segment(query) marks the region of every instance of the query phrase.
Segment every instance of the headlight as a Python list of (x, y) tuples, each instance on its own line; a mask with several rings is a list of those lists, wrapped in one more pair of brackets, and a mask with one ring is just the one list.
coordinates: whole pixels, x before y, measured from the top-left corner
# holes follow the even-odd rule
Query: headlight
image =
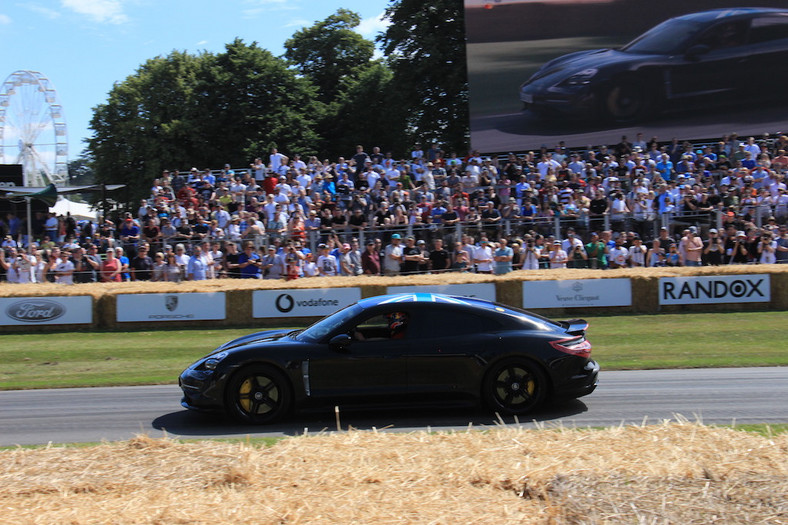
[(571, 87), (584, 85), (588, 84), (591, 80), (599, 71), (595, 68), (589, 68), (574, 74), (566, 79), (559, 83), (559, 86), (567, 87)]
[(223, 359), (227, 356), (227, 352), (221, 352), (206, 359), (203, 363), (202, 367), (207, 370), (215, 370), (218, 365), (221, 361)]

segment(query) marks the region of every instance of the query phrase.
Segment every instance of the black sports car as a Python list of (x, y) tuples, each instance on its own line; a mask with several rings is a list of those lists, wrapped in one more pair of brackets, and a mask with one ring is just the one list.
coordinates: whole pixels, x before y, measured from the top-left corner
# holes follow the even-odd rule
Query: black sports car
[(556, 113), (581, 117), (598, 116), (621, 122), (632, 121), (669, 106), (688, 107), (754, 100), (762, 100), (764, 96), (782, 96), (788, 75), (788, 9), (735, 8), (710, 10), (672, 18), (656, 26), (620, 49), (601, 49), (575, 52), (555, 59), (545, 64), (526, 82), (520, 86), (519, 96), (525, 107), (541, 114)]
[(596, 388), (599, 366), (590, 358), (591, 346), (585, 337), (587, 322), (580, 320), (555, 322), (522, 310), (479, 299), (424, 293), (379, 296), (362, 300), (320, 320), (304, 330), (268, 330), (229, 341), (187, 368), (178, 379), (184, 394), (182, 405), (190, 409), (223, 411), (246, 423), (269, 423), (286, 415), (291, 409), (322, 405), (400, 405), (414, 402), (483, 401), (495, 412), (515, 416), (531, 411), (547, 399), (579, 397), (591, 393)]

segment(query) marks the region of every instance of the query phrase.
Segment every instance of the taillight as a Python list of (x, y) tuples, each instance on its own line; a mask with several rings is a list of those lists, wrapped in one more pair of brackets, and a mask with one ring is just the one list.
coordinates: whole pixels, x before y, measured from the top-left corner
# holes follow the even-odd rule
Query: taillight
[(568, 354), (586, 358), (590, 357), (591, 351), (591, 343), (583, 337), (576, 337), (574, 338), (570, 338), (553, 341), (549, 343), (557, 350)]

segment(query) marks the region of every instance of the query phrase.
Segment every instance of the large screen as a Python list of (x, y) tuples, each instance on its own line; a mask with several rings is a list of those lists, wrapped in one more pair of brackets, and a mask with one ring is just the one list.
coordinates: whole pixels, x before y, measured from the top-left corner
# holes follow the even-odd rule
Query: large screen
[(666, 0), (465, 0), (472, 149), (487, 153), (516, 152), (553, 147), (562, 140), (568, 148), (618, 143), (624, 134), (631, 140), (640, 132), (646, 140), (707, 139), (735, 132), (744, 136), (788, 131), (788, 1)]

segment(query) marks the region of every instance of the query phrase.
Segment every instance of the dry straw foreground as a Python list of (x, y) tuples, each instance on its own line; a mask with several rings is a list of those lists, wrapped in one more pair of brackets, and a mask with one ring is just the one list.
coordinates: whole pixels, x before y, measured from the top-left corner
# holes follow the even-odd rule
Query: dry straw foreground
[(352, 432), (286, 439), (269, 448), (218, 442), (185, 443), (139, 437), (131, 441), (84, 448), (15, 449), (0, 452), (0, 523), (23, 524), (153, 523), (157, 524), (304, 523), (442, 523), (463, 524), (486, 523), (682, 523), (788, 523), (788, 434), (767, 438), (748, 433), (685, 423), (597, 430), (532, 430), (505, 428), (445, 434)]

